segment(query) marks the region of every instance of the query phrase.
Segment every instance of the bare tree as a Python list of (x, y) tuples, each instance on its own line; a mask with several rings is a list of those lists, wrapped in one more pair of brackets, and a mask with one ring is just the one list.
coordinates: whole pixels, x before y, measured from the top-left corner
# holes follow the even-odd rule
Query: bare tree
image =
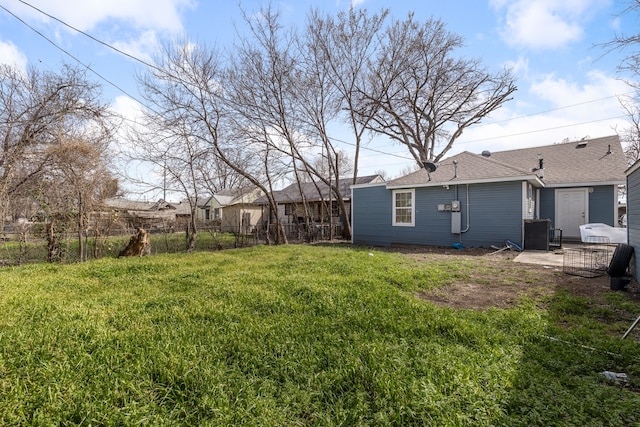
[[(629, 126), (621, 132), (620, 136), (622, 141), (625, 146), (625, 155), (628, 163), (631, 164), (640, 159), (640, 83), (639, 79), (640, 75), (640, 32), (636, 33), (628, 34), (619, 33), (610, 41), (601, 45), (608, 53), (615, 51), (627, 52), (618, 66), (618, 70), (620, 74), (630, 76), (622, 79), (633, 89), (633, 96), (620, 97), (619, 102), (626, 111), (629, 121)], [(621, 15), (640, 15), (640, 0), (629, 0), (626, 7), (621, 13)]]
[[(622, 51), (620, 52), (628, 51), (621, 61), (618, 68), (623, 72), (629, 72), (632, 76), (637, 77), (640, 75), (640, 32), (629, 34), (619, 33), (615, 35), (611, 41), (599, 45), (607, 51), (605, 52)], [(620, 16), (629, 15), (640, 15), (640, 0), (627, 0), (625, 9), (620, 14)], [(636, 89), (640, 88), (640, 82), (630, 80), (626, 82)]]
[[(508, 70), (493, 74), (485, 70), (479, 61), (454, 57), (452, 53), (464, 43), (460, 37), (447, 31), (443, 22), (434, 18), (419, 24), (411, 14), (403, 21), (395, 21), (388, 26), (378, 56), (371, 61), (370, 66), (372, 74), (370, 87), (362, 87), (362, 95), (366, 102), (358, 108), (360, 119), (368, 128), (406, 146), (418, 164), (426, 161), (437, 162), (447, 153), (466, 128), (480, 122), (486, 116), (504, 104), (516, 89), (512, 75)], [(376, 107), (376, 114), (371, 118), (370, 107)]]
[[(330, 238), (333, 238), (333, 200), (338, 208), (342, 224), (343, 236), (349, 239), (351, 235), (350, 216), (340, 189), (341, 170), (348, 164), (350, 170), (352, 164), (347, 160), (347, 156), (341, 156), (340, 150), (335, 146), (330, 134), (331, 123), (337, 120), (345, 105), (347, 105), (340, 83), (337, 67), (331, 66), (333, 61), (339, 63), (328, 47), (332, 42), (328, 38), (334, 35), (332, 31), (326, 30), (324, 21), (315, 14), (310, 16), (305, 36), (299, 42), (300, 61), (298, 65), (298, 77), (296, 81), (299, 86), (293, 93), (294, 102), (298, 105), (297, 110), (300, 116), (303, 133), (308, 136), (312, 149), (322, 152), (320, 160), (302, 152), (301, 161), (313, 181), (318, 180), (328, 187), (331, 194), (326, 210), (330, 227)], [(356, 158), (359, 145), (358, 142), (355, 146)], [(318, 188), (318, 194), (322, 193)]]
[[(216, 157), (210, 143), (202, 132), (206, 128), (200, 122), (208, 112), (199, 113), (203, 89), (208, 83), (205, 79), (215, 77), (216, 69), (198, 68), (205, 65), (216, 65), (212, 62), (207, 64), (202, 62), (202, 52), (185, 41), (179, 41), (172, 45), (166, 45), (156, 59), (156, 67), (138, 78), (147, 105), (144, 111), (144, 124), (130, 131), (134, 142), (129, 153), (129, 158), (149, 165), (155, 172), (155, 179), (146, 180), (146, 184), (152, 186), (162, 182), (164, 198), (167, 191), (180, 194), (189, 205), (190, 215), (185, 229), (186, 249), (190, 253), (195, 247), (198, 233), (197, 222), (197, 212), (198, 206), (212, 181), (208, 175), (213, 172), (211, 167), (216, 164)], [(207, 71), (214, 73), (208, 77)]]
[[(116, 125), (106, 103), (101, 101), (100, 87), (87, 79), (84, 70), (64, 65), (59, 73), (41, 72), (34, 68), (25, 73), (8, 66), (0, 66), (0, 158), (0, 215), (4, 221), (9, 206), (14, 207), (13, 215), (30, 217), (33, 206), (38, 206), (40, 211), (48, 212), (40, 202), (48, 198), (43, 191), (63, 191), (64, 186), (52, 179), (60, 169), (60, 155), (66, 142), (81, 140), (90, 145), (106, 147)], [(77, 212), (77, 198), (66, 197), (58, 200), (56, 211)], [(90, 163), (91, 168), (101, 167), (102, 157), (81, 158), (81, 154), (75, 153), (80, 162)], [(17, 206), (26, 206), (26, 212), (14, 211)], [(15, 202), (22, 199), (22, 203)]]
[(74, 131), (92, 124), (98, 128), (106, 129), (107, 105), (99, 101), (100, 92), (97, 85), (86, 80), (84, 72), (65, 65), (59, 74), (41, 72), (33, 68), (25, 74), (15, 68), (5, 65), (0, 65), (0, 137), (2, 141), (0, 148), (0, 202), (5, 207), (9, 198), (38, 179), (50, 160), (46, 147), (56, 144), (59, 140), (61, 133)]
[[(164, 47), (159, 57), (155, 68), (139, 78), (150, 108), (146, 113), (148, 120), (146, 127), (151, 130), (151, 134), (140, 134), (151, 141), (137, 157), (150, 161), (162, 170), (167, 172), (176, 189), (186, 195), (188, 200), (196, 201), (205, 189), (215, 193), (217, 184), (228, 185), (250, 183), (264, 192), (273, 208), (277, 206), (273, 197), (273, 180), (278, 179), (276, 151), (262, 142), (269, 138), (269, 128), (257, 126), (249, 120), (257, 117), (249, 110), (245, 110), (247, 103), (241, 103), (246, 89), (242, 85), (250, 81), (242, 75), (244, 68), (232, 61), (238, 68), (234, 73), (234, 64), (225, 70), (221, 65), (223, 57), (216, 49), (209, 49), (183, 40)], [(221, 171), (225, 178), (217, 183), (211, 180), (211, 176)], [(193, 217), (195, 221), (195, 202), (191, 205)]]
[(635, 97), (628, 97), (626, 98), (620, 97), (619, 101), (626, 112), (630, 125), (621, 131), (620, 136), (624, 144), (624, 153), (628, 165), (631, 165), (640, 159), (640, 108), (637, 103)]
[[(362, 102), (361, 91), (368, 86), (369, 58), (376, 56), (379, 45), (377, 41), (389, 11), (384, 9), (379, 15), (369, 15), (365, 9), (351, 9), (347, 12), (341, 12), (335, 18), (331, 16), (321, 16), (318, 11), (312, 11), (308, 16), (307, 31), (308, 45), (306, 50), (315, 62), (312, 68), (321, 69), (333, 88), (340, 94), (339, 107), (342, 113), (342, 118), (350, 127), (354, 138), (353, 181), (355, 184), (358, 174), (360, 150), (364, 142), (368, 123), (375, 110), (375, 104), (369, 103), (367, 108)], [(326, 144), (330, 145), (331, 138), (327, 138)]]
[(301, 118), (298, 92), (301, 88), (300, 81), (304, 77), (300, 72), (300, 56), (296, 49), (296, 34), (292, 31), (285, 31), (281, 25), (279, 12), (269, 6), (252, 15), (244, 13), (245, 21), (250, 30), (246, 35), (242, 36), (234, 49), (234, 54), (228, 74), (229, 94), (228, 98), (237, 128), (244, 138), (264, 154), (266, 178), (269, 188), (267, 195), (276, 226), (279, 230), (277, 239), (287, 239), (281, 227), (277, 205), (272, 197), (274, 190), (273, 171), (278, 178), (288, 172), (292, 180), (297, 183), (305, 211), (302, 215), (306, 224), (306, 231), (310, 231), (309, 220), (310, 216), (304, 194), (300, 185), (309, 169), (307, 159), (308, 153), (313, 151), (313, 143), (303, 132), (303, 122)]
[(48, 147), (47, 151), (51, 160), (45, 171), (36, 197), (40, 208), (47, 218), (48, 261), (57, 261), (61, 259), (60, 238), (67, 230), (75, 231), (78, 242), (78, 260), (85, 261), (88, 255), (86, 244), (92, 226), (94, 233), (98, 233), (96, 221), (91, 221), (92, 216), (106, 198), (114, 196), (118, 189), (117, 181), (108, 170), (108, 161), (106, 157), (107, 141), (88, 141), (80, 139), (61, 139), (59, 143)]

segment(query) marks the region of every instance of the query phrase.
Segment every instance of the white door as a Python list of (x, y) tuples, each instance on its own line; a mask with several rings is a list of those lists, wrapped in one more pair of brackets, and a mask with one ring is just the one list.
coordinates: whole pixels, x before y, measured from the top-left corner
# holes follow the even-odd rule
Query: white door
[(572, 238), (580, 238), (580, 231), (579, 226), (588, 223), (588, 189), (560, 189), (556, 190), (556, 210), (555, 227), (563, 230), (563, 237)]

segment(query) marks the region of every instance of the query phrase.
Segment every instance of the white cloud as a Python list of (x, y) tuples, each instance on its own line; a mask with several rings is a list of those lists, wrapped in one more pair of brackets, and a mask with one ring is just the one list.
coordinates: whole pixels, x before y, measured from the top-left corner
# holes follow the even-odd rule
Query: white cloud
[(22, 71), (26, 71), (27, 64), (28, 62), (26, 57), (13, 43), (9, 41), (5, 42), (0, 39), (0, 64), (10, 65), (15, 67)]
[(585, 81), (581, 84), (562, 78), (557, 78), (553, 75), (549, 75), (543, 76), (533, 83), (530, 89), (530, 93), (542, 100), (548, 101), (557, 107), (584, 103), (587, 105), (597, 100), (605, 98), (609, 100), (605, 103), (599, 103), (595, 110), (591, 104), (584, 112), (597, 115), (601, 115), (606, 112), (602, 107), (615, 105), (616, 110), (619, 106), (616, 99), (616, 95), (621, 95), (630, 91), (629, 86), (617, 78), (610, 76), (599, 70), (593, 70), (585, 75)]
[(607, 0), (566, 0), (561, 2), (554, 0), (495, 0), (490, 3), (497, 10), (505, 13), (504, 20), (500, 32), (507, 45), (537, 49), (559, 48), (584, 38), (584, 27), (594, 13)]
[(116, 138), (119, 150), (122, 151), (128, 151), (130, 147), (127, 131), (131, 129), (138, 131), (143, 129), (141, 120), (143, 116), (141, 105), (133, 99), (127, 96), (122, 95), (116, 97), (111, 105), (111, 110), (124, 119), (123, 127), (122, 125)]
[(152, 62), (152, 54), (158, 50), (159, 42), (156, 31), (144, 31), (138, 38), (125, 41), (118, 41), (113, 43), (114, 47), (132, 56), (147, 62)]
[[(498, 110), (499, 114), (485, 120), (483, 124), (468, 129), (455, 148), (456, 152), (465, 150), (477, 152), (487, 149), (494, 151), (557, 143), (567, 138), (574, 140), (585, 136), (594, 137), (608, 136), (620, 131), (628, 125), (625, 114), (617, 97), (629, 91), (628, 86), (619, 80), (600, 71), (595, 70), (587, 74), (585, 82), (580, 83), (564, 78), (559, 78), (552, 74), (542, 76), (537, 79), (527, 88), (521, 88), (522, 94), (518, 96), (519, 101), (511, 101)], [(539, 105), (536, 109), (539, 113), (521, 115), (520, 111), (532, 111), (532, 105)]]
[[(181, 15), (182, 10), (193, 6), (193, 0), (122, 0), (100, 1), (72, 0), (32, 0), (31, 4), (45, 12), (83, 31), (91, 30), (100, 23), (110, 19), (121, 20), (143, 29), (153, 29), (171, 32), (179, 32), (183, 30)], [(9, 2), (10, 9), (19, 11), (20, 15), (28, 14), (45, 22), (51, 22), (48, 18), (31, 8), (13, 0)]]
[(519, 57), (516, 61), (508, 61), (505, 65), (506, 68), (511, 69), (514, 75), (520, 75), (526, 77), (529, 73), (529, 60), (523, 57)]
[(142, 116), (141, 106), (138, 102), (131, 98), (123, 95), (124, 96), (117, 96), (114, 101), (111, 108), (112, 110), (121, 115), (135, 121), (137, 117), (138, 118)]

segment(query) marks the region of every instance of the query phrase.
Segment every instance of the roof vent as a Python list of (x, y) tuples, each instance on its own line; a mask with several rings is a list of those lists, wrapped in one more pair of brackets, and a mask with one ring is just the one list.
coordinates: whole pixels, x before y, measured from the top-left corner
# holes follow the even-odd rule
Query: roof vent
[(576, 146), (576, 147), (574, 148), (579, 149), (587, 147), (587, 142), (579, 142)]
[(488, 150), (483, 150), (485, 151), (481, 151), (483, 152), (481, 153), (483, 157), (487, 157), (487, 158), (491, 156), (491, 152)]

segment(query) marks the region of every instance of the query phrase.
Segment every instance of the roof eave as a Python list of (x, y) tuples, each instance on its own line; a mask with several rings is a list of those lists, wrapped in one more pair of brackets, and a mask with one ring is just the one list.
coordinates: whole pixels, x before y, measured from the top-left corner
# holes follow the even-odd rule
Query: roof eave
[(638, 160), (630, 166), (628, 168), (625, 172), (625, 173), (627, 176), (640, 168), (640, 160)]
[(523, 176), (504, 177), (496, 178), (472, 179), (463, 180), (465, 179), (458, 180), (442, 181), (434, 181), (418, 184), (392, 185), (387, 185), (386, 189), (418, 188), (429, 187), (440, 187), (446, 185), (464, 185), (479, 184), (520, 181), (526, 181), (536, 186), (545, 187), (545, 183), (536, 175), (525, 175)]
[(351, 190), (352, 189), (357, 188), (367, 188), (369, 187), (384, 186), (388, 184), (385, 182), (376, 182), (378, 183), (374, 183), (356, 184), (350, 185)]
[(558, 183), (547, 183), (546, 188), (557, 188), (580, 187), (600, 186), (607, 185), (624, 185), (626, 181), (622, 180), (614, 180), (610, 181), (602, 181), (580, 182)]

